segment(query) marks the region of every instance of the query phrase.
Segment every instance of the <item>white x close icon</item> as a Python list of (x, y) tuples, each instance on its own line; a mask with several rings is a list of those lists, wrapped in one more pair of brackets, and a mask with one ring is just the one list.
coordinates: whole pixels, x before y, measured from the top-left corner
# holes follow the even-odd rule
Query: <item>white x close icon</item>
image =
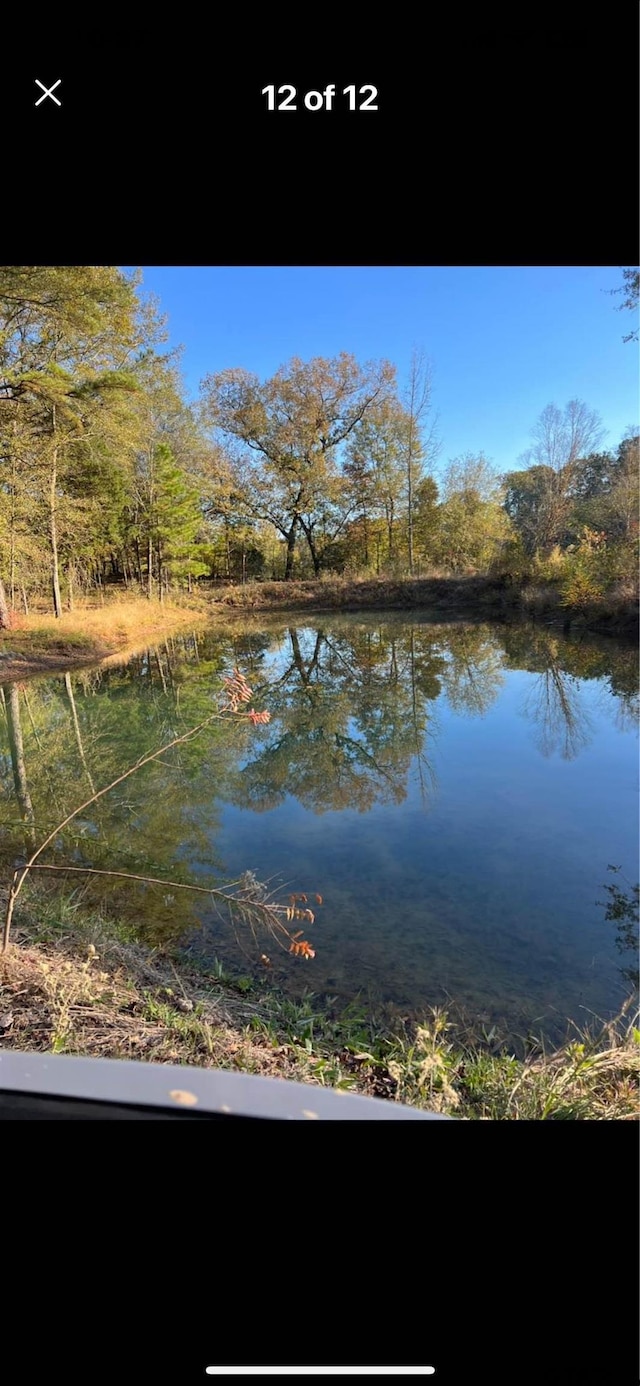
[(34, 79), (36, 84), (41, 88), (44, 93), (35, 103), (36, 108), (38, 106), (48, 97), (58, 105), (61, 106), (61, 101), (56, 97), (52, 95), (53, 92), (61, 83), (62, 78), (57, 80), (50, 89), (47, 89), (39, 79)]

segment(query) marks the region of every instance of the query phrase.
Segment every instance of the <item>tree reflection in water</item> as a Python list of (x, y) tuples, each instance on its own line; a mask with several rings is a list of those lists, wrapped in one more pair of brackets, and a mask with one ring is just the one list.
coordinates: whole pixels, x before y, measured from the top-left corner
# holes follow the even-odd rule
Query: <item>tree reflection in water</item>
[[(225, 673), (238, 666), (273, 719), (268, 727), (213, 726), (200, 743), (177, 748), (95, 804), (47, 850), (48, 861), (121, 870), (214, 886), (260, 863), (268, 876), (302, 869), (292, 888), (332, 890), (334, 904), (323, 913), (312, 986), (326, 961), (326, 977), (353, 978), (353, 991), (375, 979), (389, 996), (436, 1000), (439, 983), (489, 999), (498, 987), (539, 1006), (561, 1003), (562, 987), (576, 976), (575, 992), (591, 984), (596, 920), (580, 975), (569, 919), (584, 870), (577, 841), (560, 903), (540, 880), (535, 843), (564, 872), (567, 821), (553, 837), (553, 765), (534, 791), (518, 772), (523, 712), (542, 757), (576, 761), (609, 720), (621, 730), (631, 728), (638, 694), (637, 652), (613, 640), (569, 639), (535, 625), (433, 624), (418, 616), (369, 614), (269, 622), (261, 629), (238, 625), (167, 643), (116, 666), (4, 686), (0, 700), (0, 858), (8, 882), (16, 859), (75, 808), (92, 786), (106, 785), (130, 764), (207, 717)], [(183, 938), (202, 918), (189, 892), (93, 879), (82, 886), (83, 901), (122, 918), (147, 942)], [(513, 670), (529, 687), (506, 701), (506, 722), (499, 709)], [(72, 889), (65, 879), (36, 886), (51, 899)], [(514, 760), (503, 754), (503, 724), (513, 739)], [(513, 869), (510, 855), (514, 842), (522, 858)], [(498, 817), (484, 817), (484, 794)], [(487, 725), (480, 737), (471, 725), (481, 718)], [(569, 829), (582, 822), (579, 804)], [(573, 911), (584, 920), (584, 900)], [(321, 838), (314, 820), (324, 816)], [(501, 759), (494, 773), (493, 748)]]
[(590, 742), (593, 732), (593, 726), (588, 713), (581, 701), (579, 684), (577, 680), (560, 669), (556, 661), (552, 661), (544, 672), (537, 677), (524, 702), (524, 713), (533, 720), (536, 726), (536, 742), (542, 755), (548, 757), (558, 752), (563, 760), (574, 760)]
[(260, 810), (271, 809), (291, 795), (316, 813), (347, 808), (365, 812), (376, 803), (400, 803), (405, 799), (412, 760), (425, 797), (435, 782), (427, 748), (432, 729), (432, 707), (441, 690), (442, 657), (417, 639), (412, 627), (400, 637), (382, 627), (344, 630), (332, 624), (330, 630), (306, 631), (288, 630), (288, 657), (285, 669), (259, 692), (268, 699), (275, 730), (266, 747), (253, 755), (238, 774), (234, 797), (238, 804)]

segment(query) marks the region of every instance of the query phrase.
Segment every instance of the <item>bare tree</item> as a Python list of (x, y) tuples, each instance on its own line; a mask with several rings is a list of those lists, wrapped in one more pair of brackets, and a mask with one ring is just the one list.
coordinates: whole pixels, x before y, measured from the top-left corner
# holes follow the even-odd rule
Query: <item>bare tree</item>
[(437, 434), (437, 416), (431, 417), (432, 409), (433, 368), (423, 349), (414, 345), (411, 356), (408, 383), (405, 391), (404, 404), (408, 420), (407, 440), (405, 457), (407, 481), (408, 521), (408, 542), (409, 574), (414, 572), (414, 521), (413, 506), (415, 481), (419, 479), (418, 466), (427, 458), (431, 461), (435, 460), (439, 446)]
[(547, 466), (557, 473), (573, 465), (578, 459), (596, 451), (606, 435), (599, 414), (577, 398), (568, 402), (563, 411), (554, 404), (546, 405), (532, 431), (533, 445), (524, 456), (535, 465)]
[(582, 401), (572, 398), (562, 410), (553, 403), (545, 406), (531, 432), (533, 444), (519, 459), (524, 467), (537, 467), (543, 469), (539, 474), (544, 484), (544, 495), (539, 513), (545, 518), (537, 541), (549, 547), (560, 538), (570, 502), (570, 493), (577, 462), (597, 450), (604, 438), (606, 431), (596, 410), (592, 410)]

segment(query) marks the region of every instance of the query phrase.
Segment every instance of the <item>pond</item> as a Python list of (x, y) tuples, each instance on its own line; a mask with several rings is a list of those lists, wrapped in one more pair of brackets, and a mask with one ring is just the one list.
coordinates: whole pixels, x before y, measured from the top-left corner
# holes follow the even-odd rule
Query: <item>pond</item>
[(272, 713), (269, 726), (215, 720), (197, 736), (141, 769), (79, 815), (46, 851), (42, 861), (151, 875), (163, 881), (219, 885), (251, 872), (282, 900), (299, 891), (323, 898), (304, 934), (316, 950), (313, 960), (291, 956), (267, 937), (257, 943), (213, 909), (208, 895), (111, 878), (40, 875), (35, 888), (64, 892), (117, 916), (149, 943), (172, 940), (205, 962), (260, 977), (260, 951), (269, 956), (273, 981), (294, 996), (307, 989), (339, 1006), (354, 1000), (390, 1015), (414, 1017), (434, 1003), (462, 1010), (472, 1023), (515, 1036), (532, 1031), (560, 1039), (569, 1018), (610, 1017), (628, 993), (628, 958), (604, 909), (608, 883), (627, 889), (637, 881), (637, 650), (610, 638), (567, 637), (541, 625), (435, 624), (424, 617), (368, 613), (271, 620), (174, 639), (123, 664), (3, 686), (0, 722), (0, 820), (3, 874), (79, 804), (143, 756), (205, 719), (217, 705), (222, 677), (238, 666), (253, 690), (253, 705)]

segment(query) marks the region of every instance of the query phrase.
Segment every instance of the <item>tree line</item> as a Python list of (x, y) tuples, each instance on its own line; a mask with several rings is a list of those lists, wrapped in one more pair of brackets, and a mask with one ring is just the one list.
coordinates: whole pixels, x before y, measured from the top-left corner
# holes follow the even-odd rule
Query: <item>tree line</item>
[(482, 451), (452, 459), (435, 475), (440, 446), (433, 404), (432, 367), (422, 351), (415, 349), (403, 388), (391, 361), (358, 362), (352, 355), (289, 361), (264, 382), (246, 369), (232, 368), (204, 377), (197, 403), (187, 400), (176, 353), (166, 350), (166, 325), (156, 302), (139, 294), (140, 277), (109, 266), (33, 267), (0, 267), (0, 625), (9, 626), (17, 613), (47, 593), (57, 617), (81, 595), (114, 581), (163, 601), (169, 591), (207, 577), (238, 581), (321, 576), (323, 572), (407, 576), (446, 571), (522, 570), (527, 563), (565, 555), (582, 582), (611, 581), (631, 572), (637, 527), (638, 435), (628, 434), (614, 452), (602, 451), (603, 429), (596, 413), (579, 400), (545, 409), (532, 430), (532, 447), (516, 469), (499, 477)]

